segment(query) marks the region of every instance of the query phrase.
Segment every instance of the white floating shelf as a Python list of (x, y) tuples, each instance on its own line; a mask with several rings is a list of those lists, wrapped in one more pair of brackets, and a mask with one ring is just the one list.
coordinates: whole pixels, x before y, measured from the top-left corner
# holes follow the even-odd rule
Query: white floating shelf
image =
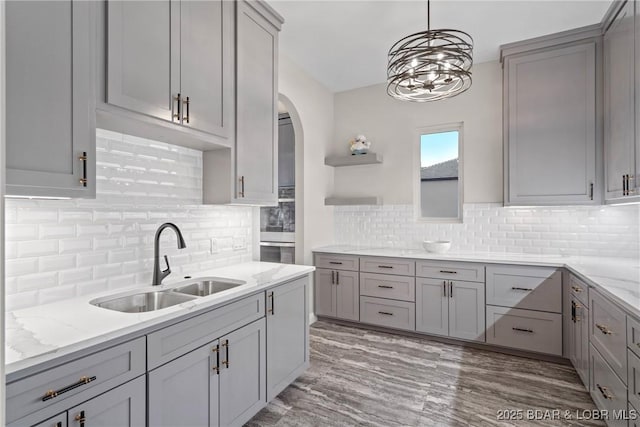
[(383, 200), (379, 197), (326, 197), (325, 200), (325, 205), (341, 206), (358, 205), (381, 205)]
[(368, 152), (370, 153), (357, 155), (339, 156), (331, 156), (325, 158), (325, 165), (336, 167), (352, 166), (363, 165), (378, 164), (382, 163), (383, 159), (381, 155), (373, 152)]

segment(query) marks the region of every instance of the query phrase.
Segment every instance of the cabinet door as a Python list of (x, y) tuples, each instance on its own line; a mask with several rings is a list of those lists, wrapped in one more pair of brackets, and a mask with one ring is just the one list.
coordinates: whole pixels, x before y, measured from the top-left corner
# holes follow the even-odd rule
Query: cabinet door
[(596, 115), (596, 42), (590, 41), (582, 44), (551, 49), (541, 52), (516, 56), (507, 59), (507, 123), (508, 176), (505, 204), (517, 205), (598, 204), (596, 195), (600, 186), (596, 171), (597, 136)]
[(635, 67), (635, 145), (634, 149), (635, 153), (635, 170), (631, 172), (634, 176), (633, 182), (635, 186), (635, 196), (640, 196), (640, 115), (640, 5), (637, 0), (635, 2)]
[(634, 104), (634, 13), (634, 2), (630, 0), (621, 9), (604, 36), (604, 97), (605, 105), (604, 128), (606, 191), (605, 196), (607, 200), (622, 197), (623, 183), (623, 175), (632, 174), (631, 167), (634, 157), (633, 147), (635, 143), (634, 132), (635, 123)]
[(336, 317), (344, 319), (358, 321), (359, 319), (359, 272), (343, 271), (336, 271)]
[(185, 426), (218, 426), (218, 388), (219, 376), (218, 372), (220, 359), (219, 348), (219, 343), (216, 341), (208, 345), (199, 348), (148, 373), (148, 380), (149, 390), (148, 395), (149, 425), (161, 427)]
[(180, 85), (183, 102), (188, 98), (189, 106), (187, 115), (186, 104), (183, 103), (182, 122), (185, 126), (225, 137), (231, 134), (234, 87), (235, 83), (233, 78), (234, 66), (233, 46), (234, 28), (234, 3), (222, 0), (208, 1), (186, 0), (180, 2), (180, 74), (181, 78)]
[(318, 268), (315, 272), (314, 288), (315, 302), (315, 315), (322, 316), (336, 317), (336, 306), (337, 308), (336, 297), (335, 271), (331, 270)]
[(40, 423), (34, 426), (35, 427), (67, 427), (67, 412), (58, 415)]
[(173, 113), (177, 113), (177, 103), (174, 99), (180, 91), (180, 5), (178, 0), (152, 1), (107, 1), (107, 103), (137, 112), (169, 121), (179, 121), (179, 116), (174, 118)]
[(236, 84), (237, 84), (236, 107), (237, 120), (236, 153), (237, 196), (240, 201), (277, 204), (277, 174), (277, 76), (278, 30), (246, 1), (238, 1), (237, 7)]
[(304, 278), (280, 286), (267, 292), (267, 315), (266, 319), (267, 337), (267, 401), (271, 400), (283, 390), (309, 366), (308, 344), (308, 318), (307, 305), (308, 279)]
[[(56, 197), (95, 197), (95, 62), (93, 58), (93, 49), (95, 21), (95, 8), (92, 2), (55, 0), (57, 1), (10, 1), (6, 3), (6, 140), (7, 194), (14, 195)], [(85, 164), (80, 158), (84, 152), (88, 156)], [(86, 178), (86, 187), (80, 181)]]
[(483, 283), (468, 282), (462, 281), (452, 281), (449, 289), (450, 293), (449, 298), (449, 334), (451, 337), (484, 342), (485, 340), (485, 287)]
[(220, 338), (221, 363), (220, 380), (219, 418), (221, 426), (241, 426), (266, 405), (266, 375), (265, 320), (261, 319)]
[(416, 331), (445, 336), (449, 334), (449, 317), (448, 312), (449, 308), (448, 295), (448, 281), (444, 280), (416, 278)]
[(68, 411), (70, 427), (105, 427), (109, 426), (130, 427), (144, 427), (146, 423), (146, 387), (144, 375), (142, 376), (73, 408)]
[(569, 338), (569, 358), (586, 388), (589, 389), (589, 339), (589, 312), (577, 298), (571, 298), (571, 319), (568, 332)]

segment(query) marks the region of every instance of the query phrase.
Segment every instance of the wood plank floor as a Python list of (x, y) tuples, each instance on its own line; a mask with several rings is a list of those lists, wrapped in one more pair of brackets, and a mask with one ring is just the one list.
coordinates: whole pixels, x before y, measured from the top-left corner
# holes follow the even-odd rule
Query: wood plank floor
[(499, 421), (496, 414), (500, 410), (524, 410), (544, 410), (579, 411), (596, 409), (572, 367), (416, 338), (405, 337), (319, 321), (312, 325), (310, 335), (311, 365), (308, 371), (284, 391), (248, 423), (248, 427), (269, 426), (481, 426), (505, 425), (528, 426), (571, 425), (576, 426), (605, 425), (598, 421), (537, 420)]

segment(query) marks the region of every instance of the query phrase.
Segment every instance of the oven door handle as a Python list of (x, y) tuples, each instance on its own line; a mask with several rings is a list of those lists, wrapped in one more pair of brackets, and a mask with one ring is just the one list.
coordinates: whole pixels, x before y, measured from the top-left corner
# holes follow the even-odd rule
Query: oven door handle
[(295, 247), (295, 243), (287, 242), (260, 242), (259, 244), (260, 246), (273, 247), (291, 247), (291, 248)]

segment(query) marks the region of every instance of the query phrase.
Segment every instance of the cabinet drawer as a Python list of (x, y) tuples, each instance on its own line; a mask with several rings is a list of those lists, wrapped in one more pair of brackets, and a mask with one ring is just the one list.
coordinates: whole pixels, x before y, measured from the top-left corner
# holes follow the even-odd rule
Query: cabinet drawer
[(493, 305), (558, 313), (562, 312), (562, 273), (556, 269), (515, 266), (488, 266), (486, 270), (486, 276), (487, 303)]
[(413, 303), (375, 298), (364, 296), (360, 298), (360, 321), (366, 323), (399, 329), (415, 331), (415, 304)]
[(570, 287), (570, 291), (572, 295), (586, 306), (588, 306), (588, 300), (589, 302), (588, 295), (589, 287), (582, 281), (573, 275), (570, 275), (569, 282)]
[(388, 275), (368, 273), (360, 273), (360, 295), (406, 301), (411, 302), (415, 302), (415, 277), (408, 277)]
[(484, 282), (485, 278), (485, 268), (483, 264), (469, 263), (450, 263), (435, 261), (416, 261), (416, 276), (420, 277), (453, 280)]
[(357, 271), (359, 268), (359, 258), (356, 256), (339, 255), (325, 254), (315, 254), (315, 266), (321, 268), (325, 268), (337, 270), (348, 270)]
[(634, 318), (627, 316), (627, 344), (628, 348), (632, 350), (636, 355), (640, 356), (640, 323)]
[(626, 347), (626, 316), (624, 312), (613, 304), (600, 295), (597, 291), (591, 289), (590, 296), (590, 320), (589, 331), (590, 341), (593, 346), (598, 349), (601, 355), (621, 379), (626, 382), (627, 370), (627, 365), (626, 360), (627, 356)]
[[(627, 411), (627, 388), (598, 351), (592, 347), (590, 352), (591, 356), (591, 379), (590, 394), (599, 410), (608, 410), (610, 415), (615, 411)], [(615, 420), (611, 418), (607, 424), (610, 426), (627, 426), (627, 421), (619, 420)]]
[(628, 349), (628, 374), (627, 378), (628, 384), (628, 400), (636, 407), (640, 407), (640, 358), (635, 354)]
[(387, 274), (396, 275), (415, 276), (415, 261), (411, 260), (375, 257), (360, 257), (360, 271), (367, 272)]
[(487, 343), (524, 350), (562, 356), (562, 315), (559, 314), (492, 306), (486, 305), (487, 327), (486, 339)]
[[(6, 415), (8, 423), (67, 399), (73, 400), (70, 405), (80, 403), (70, 398), (81, 393), (82, 400), (86, 400), (145, 373), (145, 339), (142, 337), (137, 339), (81, 358), (55, 367), (29, 377), (7, 384), (7, 390)], [(51, 390), (58, 394), (50, 393)]]
[(153, 369), (186, 353), (208, 343), (221, 336), (265, 316), (264, 302), (265, 298), (264, 293), (260, 293), (221, 307), (147, 335), (147, 356), (148, 370)]

